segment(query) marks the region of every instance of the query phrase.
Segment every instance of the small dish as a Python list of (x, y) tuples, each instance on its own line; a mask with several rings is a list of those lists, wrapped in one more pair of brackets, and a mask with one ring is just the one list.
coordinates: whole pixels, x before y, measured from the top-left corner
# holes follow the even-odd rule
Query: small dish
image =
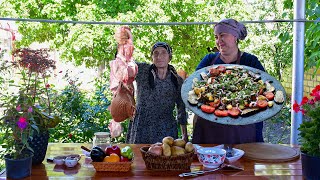
[[(225, 161), (228, 163), (232, 163), (238, 160), (243, 156), (245, 152), (244, 151), (240, 149), (232, 148), (233, 152), (233, 156), (231, 157), (226, 157)], [(215, 146), (215, 147), (223, 149), (224, 145), (223, 144), (221, 145)]]
[(77, 165), (79, 160), (78, 158), (74, 157), (67, 157), (65, 160), (65, 165), (70, 168), (71, 168)]
[(66, 157), (64, 156), (57, 156), (53, 158), (53, 162), (57, 165), (59, 166), (64, 164), (64, 161)]

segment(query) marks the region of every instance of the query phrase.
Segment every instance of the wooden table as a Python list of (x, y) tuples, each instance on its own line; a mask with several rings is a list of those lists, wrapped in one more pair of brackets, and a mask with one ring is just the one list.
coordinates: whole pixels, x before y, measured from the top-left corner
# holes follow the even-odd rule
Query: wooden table
[[(130, 145), (134, 149), (135, 158), (130, 171), (128, 172), (96, 172), (93, 166), (85, 163), (85, 156), (83, 156), (75, 168), (60, 168), (54, 164), (45, 160), (41, 165), (33, 166), (32, 175), (25, 179), (59, 179), (63, 177), (65, 178), (80, 179), (101, 179), (105, 178), (112, 179), (134, 178), (145, 179), (179, 179), (178, 175), (183, 172), (179, 171), (155, 171), (146, 169), (139, 147), (145, 146), (141, 144), (137, 144), (135, 145)], [(242, 158), (233, 164), (244, 168), (244, 171), (222, 170), (191, 178), (196, 179), (243, 179), (247, 180), (256, 179), (287, 179), (294, 180), (303, 179), (302, 174), (301, 162), (300, 159), (284, 163), (261, 163), (248, 160)], [(88, 144), (72, 143), (49, 143), (46, 158), (53, 157), (58, 155), (79, 154), (83, 154), (81, 147), (83, 145), (90, 148), (92, 146)], [(191, 171), (199, 170), (204, 167), (195, 159), (191, 166)], [(0, 177), (0, 179), (5, 179), (6, 176), (4, 172)]]

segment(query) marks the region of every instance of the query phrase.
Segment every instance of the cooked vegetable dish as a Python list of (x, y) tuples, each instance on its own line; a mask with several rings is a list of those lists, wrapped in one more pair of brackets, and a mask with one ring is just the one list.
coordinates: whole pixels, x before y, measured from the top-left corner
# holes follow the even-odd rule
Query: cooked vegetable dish
[(274, 103), (283, 103), (284, 101), (283, 91), (278, 91), (272, 86), (272, 82), (262, 80), (260, 74), (251, 71), (240, 67), (234, 67), (230, 66), (226, 67), (221, 65), (219, 66), (210, 68), (207, 73), (204, 72), (200, 73), (201, 79), (194, 78), (192, 90), (188, 94), (188, 102), (193, 105), (197, 105), (202, 111), (209, 114), (212, 113), (220, 117), (230, 116), (235, 117), (249, 115), (264, 109), (273, 107)]

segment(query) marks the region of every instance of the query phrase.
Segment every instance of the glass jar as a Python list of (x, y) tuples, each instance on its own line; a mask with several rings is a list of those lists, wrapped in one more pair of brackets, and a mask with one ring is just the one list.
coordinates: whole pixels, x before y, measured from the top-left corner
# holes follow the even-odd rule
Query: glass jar
[(110, 133), (106, 132), (97, 132), (95, 133), (94, 134), (93, 143), (93, 147), (98, 146), (102, 148), (104, 151), (105, 149), (105, 148), (111, 145), (110, 142)]

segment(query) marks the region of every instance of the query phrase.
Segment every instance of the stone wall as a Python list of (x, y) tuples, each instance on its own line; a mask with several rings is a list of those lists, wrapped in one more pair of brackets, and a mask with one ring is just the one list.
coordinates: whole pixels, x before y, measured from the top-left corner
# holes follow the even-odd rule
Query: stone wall
[[(320, 69), (313, 75), (315, 70), (314, 68), (307, 71), (304, 74), (304, 96), (310, 96), (310, 93), (315, 86), (320, 84)], [(283, 80), (282, 84), (285, 89), (288, 96), (291, 96), (292, 92), (292, 68), (286, 70), (284, 78), (283, 77), (284, 81)]]

